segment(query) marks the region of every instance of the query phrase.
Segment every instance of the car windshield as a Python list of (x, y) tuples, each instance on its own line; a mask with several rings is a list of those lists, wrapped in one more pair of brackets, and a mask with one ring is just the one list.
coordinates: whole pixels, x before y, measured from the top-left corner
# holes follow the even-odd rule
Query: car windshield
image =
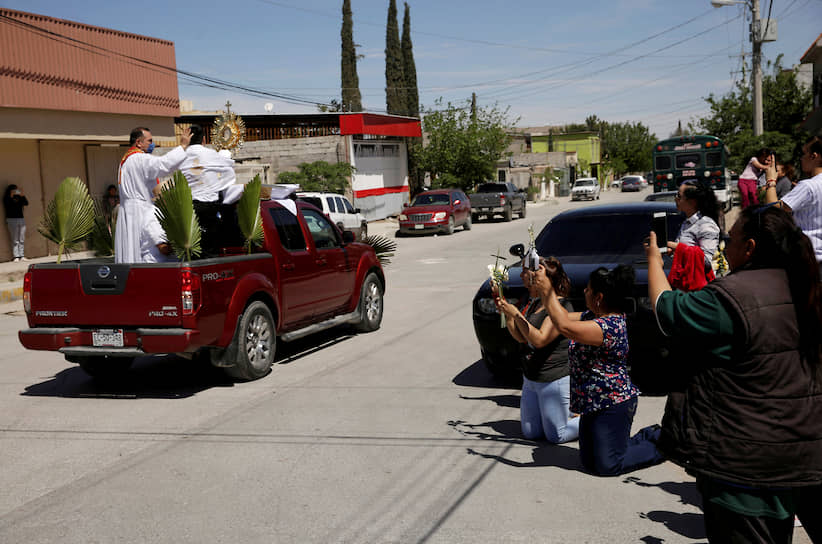
[(594, 180), (590, 179), (580, 179), (575, 183), (575, 187), (582, 186), (593, 186), (594, 184)]
[(486, 183), (488, 184), (483, 184), (479, 186), (477, 191), (478, 193), (489, 192), (507, 192), (507, 186), (501, 183), (497, 184), (498, 183)]
[(421, 194), (416, 196), (411, 206), (442, 205), (448, 205), (450, 202), (448, 194)]
[(623, 183), (627, 182), (628, 183), (638, 183), (640, 182), (640, 178), (638, 177), (625, 177)]
[[(609, 214), (576, 217), (550, 222), (542, 231), (535, 242), (540, 255), (557, 257), (564, 263), (572, 264), (591, 263), (632, 263), (644, 261), (645, 257), (642, 241), (648, 236), (651, 229), (651, 214)], [(680, 220), (676, 214), (668, 214), (669, 240), (676, 235)], [(603, 232), (613, 233), (604, 237)]]

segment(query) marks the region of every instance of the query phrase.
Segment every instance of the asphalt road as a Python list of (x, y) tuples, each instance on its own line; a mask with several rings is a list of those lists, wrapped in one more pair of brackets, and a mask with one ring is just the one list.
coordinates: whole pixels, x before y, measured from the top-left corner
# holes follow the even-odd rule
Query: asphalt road
[[(471, 298), (486, 275), (491, 254), (528, 239), (527, 228), (532, 222), (538, 231), (553, 213), (590, 204), (562, 202), (529, 205), (527, 220), (475, 224), (473, 229), (449, 236), (400, 238), (396, 257), (388, 268), (384, 322), (379, 331), (353, 337), (340, 330), (279, 347), (278, 362), (268, 378), (234, 385), (216, 370), (172, 357), (141, 359), (126, 386), (102, 388), (59, 355), (22, 350), (15, 336), (26, 320), (18, 313), (0, 314), (0, 543), (168, 542), (325, 543), (643, 542), (648, 543), (705, 542), (694, 480), (669, 463), (617, 478), (597, 478), (581, 472), (576, 443), (554, 446), (521, 438), (518, 420), (519, 391), (495, 383), (481, 364), (471, 321)], [(664, 399), (641, 398), (634, 428), (660, 421)], [(647, 191), (637, 194), (603, 193), (603, 201), (639, 200)], [(393, 235), (393, 225), (385, 222), (368, 230)]]

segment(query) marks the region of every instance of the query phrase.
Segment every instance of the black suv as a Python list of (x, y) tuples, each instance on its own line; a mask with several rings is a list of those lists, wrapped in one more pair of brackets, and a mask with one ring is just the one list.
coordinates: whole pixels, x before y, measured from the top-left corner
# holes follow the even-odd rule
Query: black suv
[[(636, 270), (636, 282), (632, 297), (634, 309), (650, 307), (647, 296), (647, 261), (642, 243), (652, 229), (652, 217), (655, 212), (664, 212), (667, 217), (668, 239), (674, 238), (684, 217), (673, 204), (665, 202), (640, 202), (636, 203), (594, 206), (566, 211), (557, 215), (547, 223), (535, 240), (538, 253), (543, 257), (554, 256), (560, 260), (571, 281), (570, 300), (576, 311), (585, 311), (584, 292), (591, 272), (601, 266), (610, 269), (619, 264), (631, 264)], [(519, 347), (505, 328), (500, 328), (500, 318), (495, 309), (488, 280), (486, 280), (475, 295), (472, 306), (474, 327), (484, 362), (493, 373), (502, 377), (516, 376), (519, 372)], [(509, 268), (509, 281), (504, 285), (503, 294), (511, 303), (520, 304), (527, 296), (527, 291), (521, 282), (519, 265)], [(671, 264), (666, 257), (666, 267)]]

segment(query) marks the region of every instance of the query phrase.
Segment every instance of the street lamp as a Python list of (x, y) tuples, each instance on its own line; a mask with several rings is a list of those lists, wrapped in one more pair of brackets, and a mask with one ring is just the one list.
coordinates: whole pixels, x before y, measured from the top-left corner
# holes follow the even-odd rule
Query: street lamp
[(760, 136), (763, 131), (762, 84), (761, 59), (761, 46), (763, 39), (760, 22), (759, 0), (711, 0), (711, 5), (716, 8), (738, 4), (745, 4), (751, 9), (752, 17), (752, 21), (750, 37), (752, 43), (753, 83), (753, 128), (754, 136)]

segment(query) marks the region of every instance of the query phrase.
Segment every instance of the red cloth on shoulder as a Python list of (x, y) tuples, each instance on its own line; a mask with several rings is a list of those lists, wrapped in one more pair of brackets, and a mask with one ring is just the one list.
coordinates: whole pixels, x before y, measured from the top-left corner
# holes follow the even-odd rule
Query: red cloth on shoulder
[(709, 282), (714, 280), (715, 276), (712, 270), (705, 272), (704, 253), (700, 247), (696, 246), (691, 246), (681, 243), (679, 243), (675, 251), (672, 266), (668, 275), (668, 280), (673, 289), (684, 291), (693, 291), (702, 289)]

